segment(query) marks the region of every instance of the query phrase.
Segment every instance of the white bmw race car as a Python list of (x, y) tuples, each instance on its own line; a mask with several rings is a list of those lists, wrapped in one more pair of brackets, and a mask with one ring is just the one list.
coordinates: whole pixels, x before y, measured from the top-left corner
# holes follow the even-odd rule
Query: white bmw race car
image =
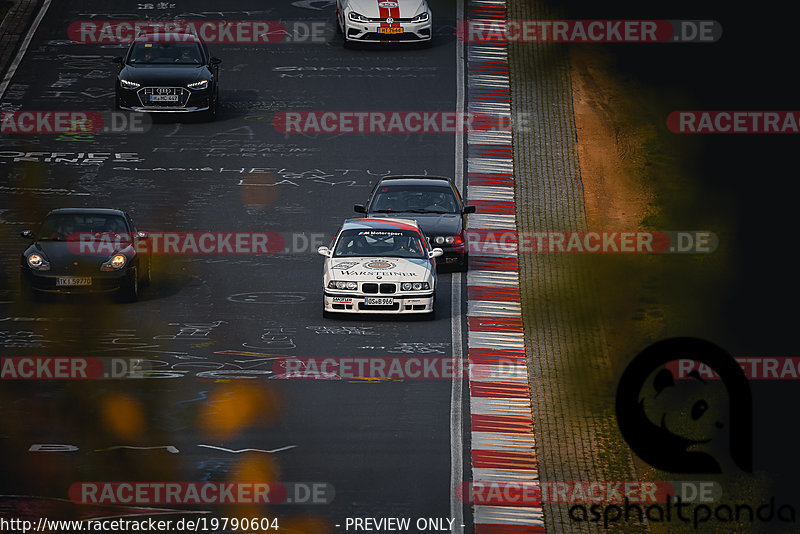
[(352, 219), (346, 220), (334, 239), (332, 249), (321, 247), (317, 251), (325, 257), (323, 282), (324, 286), (324, 315), (334, 313), (429, 314), (429, 319), (434, 317), (436, 274), (435, 258), (442, 255), (442, 248), (431, 249), (426, 238), (414, 220), (381, 218), (377, 219)]
[(343, 32), (345, 46), (357, 42), (398, 42), (431, 41), (432, 16), (426, 0), (337, 0), (337, 15), (338, 29)]

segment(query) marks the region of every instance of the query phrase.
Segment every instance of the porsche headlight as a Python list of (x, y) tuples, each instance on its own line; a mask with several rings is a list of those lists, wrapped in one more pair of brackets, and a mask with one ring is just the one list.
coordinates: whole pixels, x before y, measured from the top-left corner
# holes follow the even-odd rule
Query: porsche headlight
[(29, 266), (33, 269), (38, 270), (49, 270), (50, 268), (49, 263), (40, 255), (36, 253), (32, 253), (27, 258), (27, 262)]
[(134, 89), (138, 88), (142, 84), (124, 79), (120, 79), (120, 86), (125, 89)]
[(349, 14), (349, 18), (351, 21), (358, 22), (369, 22), (368, 18), (356, 12), (352, 11)]
[(199, 90), (203, 90), (208, 88), (209, 82), (208, 80), (202, 80), (200, 81), (194, 82), (187, 84), (188, 89)]
[(431, 285), (427, 282), (403, 282), (401, 285), (401, 289), (404, 291), (412, 291), (429, 290)]
[(421, 13), (413, 18), (410, 22), (415, 23), (425, 22), (429, 20), (429, 14), (426, 10), (426, 12)]
[(121, 254), (116, 254), (109, 260), (101, 265), (101, 270), (104, 271), (118, 270), (122, 268), (126, 265), (127, 261), (127, 257)]

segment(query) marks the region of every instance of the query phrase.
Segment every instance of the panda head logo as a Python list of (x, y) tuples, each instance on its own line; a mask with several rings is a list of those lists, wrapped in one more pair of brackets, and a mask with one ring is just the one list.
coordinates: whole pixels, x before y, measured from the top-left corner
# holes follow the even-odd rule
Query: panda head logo
[[(619, 428), (626, 442), (641, 459), (661, 470), (678, 473), (719, 473), (733, 469), (752, 473), (752, 409), (750, 388), (746, 376), (736, 361), (724, 350), (710, 342), (695, 338), (672, 338), (655, 343), (637, 355), (624, 371), (618, 386), (616, 400), (616, 411)], [(692, 360), (706, 365), (719, 376), (719, 380), (704, 380), (695, 369), (683, 377), (676, 377), (666, 364), (678, 360)]]

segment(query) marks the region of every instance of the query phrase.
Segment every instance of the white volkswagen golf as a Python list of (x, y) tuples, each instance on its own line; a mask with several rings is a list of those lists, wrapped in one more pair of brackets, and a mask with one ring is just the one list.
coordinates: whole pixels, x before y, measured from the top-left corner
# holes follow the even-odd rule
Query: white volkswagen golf
[(333, 241), (333, 248), (321, 247), (317, 251), (325, 257), (323, 281), (324, 287), (324, 315), (335, 313), (421, 314), (429, 314), (429, 319), (434, 317), (436, 274), (435, 258), (443, 254), (440, 248), (430, 248), (427, 240), (414, 220), (381, 218), (377, 219), (352, 219), (345, 221)]
[(422, 42), (431, 40), (432, 16), (426, 0), (337, 0), (337, 28), (343, 32), (345, 46), (358, 42)]

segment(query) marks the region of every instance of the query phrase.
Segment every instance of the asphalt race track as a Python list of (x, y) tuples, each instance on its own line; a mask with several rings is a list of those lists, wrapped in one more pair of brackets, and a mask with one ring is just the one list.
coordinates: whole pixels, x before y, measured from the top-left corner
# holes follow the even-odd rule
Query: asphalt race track
[[(88, 356), (129, 359), (141, 377), (83, 381), (6, 381), (0, 391), (0, 509), (16, 517), (73, 517), (78, 507), (67, 500), (71, 484), (83, 481), (184, 481), (267, 480), (320, 483), (336, 495), (329, 504), (287, 503), (258, 508), (259, 515), (279, 518), (288, 531), (334, 531), (349, 516), (453, 518), (451, 507), (451, 450), (463, 444), (450, 442), (451, 380), (276, 380), (269, 375), (275, 357), (449, 356), (454, 352), (452, 282), (460, 273), (441, 274), (434, 322), (377, 318), (323, 319), (320, 244), (326, 244), (380, 176), (403, 173), (454, 176), (455, 146), (452, 134), (281, 134), (272, 124), (279, 111), (338, 110), (342, 111), (456, 110), (455, 3), (440, 0), (430, 2), (437, 28), (431, 47), (343, 49), (340, 37), (331, 35), (327, 43), (209, 44), (212, 54), (222, 59), (219, 118), (209, 123), (186, 118), (157, 120), (143, 133), (101, 131), (93, 134), (5, 135), (0, 139), (0, 251), (0, 344), (4, 356)], [(70, 206), (114, 207), (126, 210), (146, 232), (277, 232), (286, 237), (285, 251), (275, 254), (167, 254), (155, 257), (152, 286), (142, 289), (138, 303), (120, 304), (98, 297), (51, 298), (33, 303), (21, 301), (17, 279), (19, 255), (26, 245), (18, 232), (33, 228), (50, 209)], [(144, 4), (74, 1), (51, 4), (1, 101), (4, 109), (50, 109), (111, 112), (116, 69), (110, 58), (123, 54), (126, 45), (81, 44), (68, 40), (67, 24), (80, 20), (138, 20), (181, 15), (186, 19), (333, 21), (330, 2), (234, 2), (193, 2), (190, 10), (136, 9)], [(153, 511), (99, 507), (90, 516), (146, 515)], [(188, 508), (225, 517), (232, 509), (201, 507)], [(462, 516), (469, 531), (469, 513)]]

